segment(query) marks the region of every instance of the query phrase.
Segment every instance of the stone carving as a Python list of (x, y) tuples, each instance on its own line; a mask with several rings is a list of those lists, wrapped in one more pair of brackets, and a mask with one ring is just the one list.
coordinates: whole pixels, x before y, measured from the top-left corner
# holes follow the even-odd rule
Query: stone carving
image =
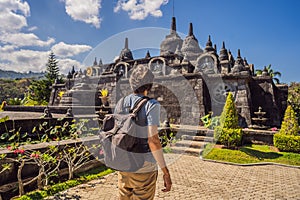
[(224, 83), (220, 83), (216, 85), (215, 84), (213, 91), (213, 99), (218, 103), (224, 104), (226, 100), (226, 98), (229, 92), (233, 92), (233, 93), (235, 92), (234, 87), (231, 86), (231, 85)]

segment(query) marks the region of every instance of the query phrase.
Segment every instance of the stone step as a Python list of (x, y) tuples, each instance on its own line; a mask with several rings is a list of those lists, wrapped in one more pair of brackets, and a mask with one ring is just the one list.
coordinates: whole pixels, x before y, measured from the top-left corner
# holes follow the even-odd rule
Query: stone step
[(175, 146), (171, 147), (171, 149), (172, 153), (181, 154), (186, 154), (190, 155), (199, 156), (200, 154), (204, 150), (195, 148), (190, 148), (179, 146)]
[(190, 148), (203, 149), (207, 143), (208, 142), (198, 141), (186, 140), (182, 140), (177, 142), (176, 141), (175, 146), (180, 147), (184, 147), (188, 148), (188, 147)]
[(203, 136), (196, 136), (186, 135), (182, 135), (181, 138), (182, 140), (186, 140), (201, 141), (208, 142), (212, 142), (214, 141), (213, 137)]
[(180, 138), (184, 135), (195, 136), (202, 136), (213, 137), (213, 132), (214, 131), (205, 129), (201, 130), (184, 130), (178, 129), (176, 133), (176, 138)]

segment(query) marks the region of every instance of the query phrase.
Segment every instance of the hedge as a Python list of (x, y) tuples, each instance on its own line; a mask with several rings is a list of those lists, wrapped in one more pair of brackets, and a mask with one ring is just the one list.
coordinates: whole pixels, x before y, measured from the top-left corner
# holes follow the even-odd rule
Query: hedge
[(300, 136), (281, 134), (282, 133), (277, 133), (275, 134), (274, 135), (274, 139), (273, 137), (274, 142), (274, 146), (278, 148), (281, 151), (295, 152), (300, 153)]
[(241, 128), (222, 128), (221, 126), (217, 126), (214, 131), (214, 139), (218, 141), (219, 141), (219, 143), (224, 145), (228, 147), (232, 147), (239, 146), (241, 145), (242, 137), (243, 133)]

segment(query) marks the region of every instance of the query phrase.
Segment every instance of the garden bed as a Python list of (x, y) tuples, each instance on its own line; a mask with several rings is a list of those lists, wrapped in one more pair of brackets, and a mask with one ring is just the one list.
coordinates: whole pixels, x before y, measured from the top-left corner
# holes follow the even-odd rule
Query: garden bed
[[(53, 175), (56, 174), (60, 177), (72, 179), (75, 174), (79, 172), (84, 171), (103, 165), (100, 161), (102, 157), (99, 153), (99, 136), (90, 136), (88, 137), (58, 141), (46, 142), (35, 144), (29, 144), (19, 147), (15, 150), (4, 148), (0, 149), (0, 155), (5, 157), (0, 158), (0, 172), (5, 164), (10, 164), (10, 168), (0, 173), (0, 193), (4, 198), (18, 189), (20, 179), (23, 183), (27, 183), (24, 186), (25, 192), (32, 191), (32, 189), (36, 189), (39, 181), (34, 179), (41, 174), (41, 164), (46, 167), (45, 172), (47, 172), (47, 168), (55, 170)], [(24, 160), (25, 164), (20, 171), (20, 166)], [(70, 169), (70, 165), (74, 167), (74, 169)], [(39, 155), (38, 158), (34, 156)], [(51, 165), (54, 158), (55, 160)], [(48, 180), (53, 180), (52, 178)]]

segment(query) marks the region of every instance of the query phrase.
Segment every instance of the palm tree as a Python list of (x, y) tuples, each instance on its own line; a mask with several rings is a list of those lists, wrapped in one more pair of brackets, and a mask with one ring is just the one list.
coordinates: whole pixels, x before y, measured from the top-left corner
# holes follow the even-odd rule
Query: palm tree
[(281, 77), (281, 73), (277, 71), (275, 71), (272, 69), (271, 68), (271, 64), (267, 65), (269, 66), (264, 66), (264, 69), (263, 70), (259, 70), (259, 69), (255, 71), (255, 74), (259, 76), (260, 75), (262, 75), (265, 70), (271, 78), (272, 76), (272, 79), (277, 83), (275, 84), (279, 84), (280, 82), (278, 78), (276, 78), (276, 76)]

